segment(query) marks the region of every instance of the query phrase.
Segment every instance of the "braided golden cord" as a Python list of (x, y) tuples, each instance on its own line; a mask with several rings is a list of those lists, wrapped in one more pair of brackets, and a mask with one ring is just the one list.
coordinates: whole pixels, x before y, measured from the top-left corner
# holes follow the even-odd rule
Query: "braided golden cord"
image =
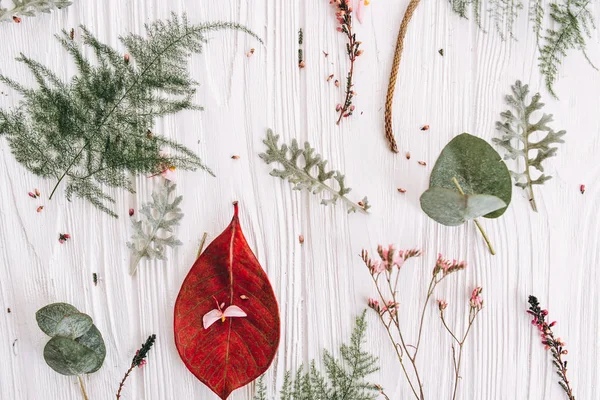
[(415, 11), (421, 0), (411, 0), (408, 6), (401, 23), (396, 45), (391, 73), (387, 93), (385, 107), (385, 134), (389, 144), (390, 150), (395, 153), (399, 152), (393, 132), (392, 125), (392, 110), (394, 94), (401, 57), (404, 45), (404, 39), (406, 35), (409, 23)]

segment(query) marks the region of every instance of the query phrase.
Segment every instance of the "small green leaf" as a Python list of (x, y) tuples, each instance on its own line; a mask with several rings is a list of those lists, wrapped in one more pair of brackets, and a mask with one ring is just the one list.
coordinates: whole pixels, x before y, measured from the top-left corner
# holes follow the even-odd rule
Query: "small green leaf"
[(58, 336), (73, 339), (73, 340), (83, 335), (92, 327), (93, 323), (92, 318), (85, 314), (81, 313), (75, 313), (67, 315), (60, 321), (56, 327), (54, 337)]
[(89, 373), (98, 369), (102, 364), (103, 360), (99, 360), (98, 356), (89, 348), (73, 340), (62, 337), (54, 337), (46, 345), (44, 349), (44, 359), (51, 368), (62, 375), (79, 375)]
[(95, 325), (91, 325), (93, 326), (82, 336), (74, 340), (79, 343), (92, 350), (96, 355), (100, 361), (94, 369), (87, 373), (92, 373), (97, 371), (101, 367), (106, 356), (106, 349), (104, 341), (102, 336), (100, 332)]
[(428, 216), (439, 223), (448, 226), (458, 226), (469, 220), (485, 215), (501, 208), (506, 207), (506, 203), (496, 196), (486, 195), (463, 195), (453, 190), (434, 187), (423, 193), (420, 199), (422, 209)]
[(38, 325), (43, 332), (49, 336), (56, 336), (56, 331), (57, 327), (64, 317), (71, 314), (79, 313), (79, 311), (72, 305), (65, 303), (54, 303), (46, 306), (37, 311), (36, 318)]
[(483, 217), (490, 218), (497, 218), (503, 214), (511, 201), (512, 193), (512, 185), (511, 176), (506, 165), (499, 154), (495, 151), (493, 147), (484, 140), (464, 132), (450, 141), (442, 151), (432, 171), (430, 179), (430, 188), (437, 187), (457, 191), (456, 186), (451, 179), (456, 178), (466, 195), (482, 194), (498, 197), (504, 202), (505, 206), (488, 213)]

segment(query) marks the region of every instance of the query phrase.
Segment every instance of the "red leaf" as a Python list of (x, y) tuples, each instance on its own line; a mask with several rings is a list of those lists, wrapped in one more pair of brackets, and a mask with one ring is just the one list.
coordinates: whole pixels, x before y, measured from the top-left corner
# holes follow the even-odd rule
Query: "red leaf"
[[(184, 363), (191, 372), (222, 399), (226, 399), (232, 391), (253, 381), (265, 372), (271, 363), (278, 348), (280, 333), (280, 322), (277, 301), (267, 276), (249, 247), (239, 225), (237, 201), (235, 202), (233, 219), (225, 231), (213, 241), (195, 262), (183, 283), (175, 304), (174, 319), (175, 340), (178, 351)], [(223, 310), (232, 305), (238, 306), (246, 313), (246, 317), (227, 318), (224, 322), (220, 319), (205, 330), (203, 326), (203, 317), (212, 310), (219, 309)]]

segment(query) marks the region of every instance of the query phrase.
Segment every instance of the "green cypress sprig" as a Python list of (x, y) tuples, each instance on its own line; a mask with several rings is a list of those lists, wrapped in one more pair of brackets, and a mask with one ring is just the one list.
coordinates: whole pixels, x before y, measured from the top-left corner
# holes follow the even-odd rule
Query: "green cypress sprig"
[(130, 33), (120, 39), (126, 50), (125, 55), (101, 42), (84, 26), (80, 26), (83, 45), (91, 50), (95, 57), (86, 57), (82, 48), (66, 30), (56, 36), (63, 47), (73, 59), (78, 69), (78, 74), (69, 81), (64, 81), (45, 66), (22, 54), (17, 60), (23, 63), (35, 77), (38, 88), (27, 88), (10, 78), (0, 74), (0, 81), (22, 94), (23, 98), (18, 107), (10, 111), (0, 110), (0, 136), (5, 136), (16, 159), (26, 168), (40, 177), (57, 179), (50, 199), (62, 181), (66, 181), (65, 194), (70, 201), (73, 195), (87, 200), (100, 209), (116, 217), (115, 213), (106, 205), (115, 201), (106, 191), (106, 187), (122, 188), (134, 192), (131, 175), (144, 174), (156, 174), (168, 166), (189, 170), (201, 169), (213, 173), (192, 150), (177, 142), (149, 131), (157, 119), (184, 110), (202, 108), (192, 103), (197, 84), (191, 77), (186, 63), (191, 54), (202, 52), (207, 33), (218, 30), (229, 29), (243, 31), (257, 38), (255, 34), (243, 26), (234, 23), (220, 22), (201, 24), (190, 24), (185, 16), (179, 17), (174, 14), (168, 20), (155, 22), (146, 26), (146, 37)]

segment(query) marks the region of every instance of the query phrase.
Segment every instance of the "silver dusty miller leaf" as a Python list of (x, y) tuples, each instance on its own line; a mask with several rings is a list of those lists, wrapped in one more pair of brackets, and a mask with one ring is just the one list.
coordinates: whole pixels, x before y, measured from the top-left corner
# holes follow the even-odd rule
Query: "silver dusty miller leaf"
[(54, 10), (65, 8), (71, 5), (73, 1), (67, 0), (13, 0), (13, 8), (9, 9), (3, 7), (0, 0), (0, 22), (13, 21), (13, 17), (18, 16), (22, 16), (33, 17), (41, 13), (49, 13)]
[[(348, 213), (359, 211), (366, 213), (370, 206), (367, 196), (357, 203), (345, 197), (351, 190), (345, 183), (345, 176), (338, 170), (326, 170), (327, 161), (311, 147), (309, 143), (305, 142), (304, 147), (300, 148), (295, 138), (289, 147), (285, 144), (278, 146), (279, 135), (275, 135), (269, 128), (266, 139), (262, 141), (268, 148), (266, 152), (258, 155), (268, 164), (279, 163), (284, 169), (274, 169), (269, 173), (273, 176), (289, 181), (293, 186), (293, 190), (305, 190), (314, 194), (329, 192), (329, 197), (322, 199), (321, 204), (325, 205), (336, 204), (339, 199), (348, 206)], [(303, 159), (303, 163), (298, 162)]]
[[(529, 92), (528, 85), (524, 85), (518, 80), (512, 87), (512, 94), (505, 97), (506, 101), (514, 112), (509, 109), (500, 114), (503, 121), (496, 121), (496, 128), (501, 134), (501, 138), (492, 138), (493, 142), (502, 147), (508, 152), (503, 159), (524, 160), (524, 167), (522, 171), (511, 171), (516, 186), (528, 191), (529, 200), (533, 210), (537, 212), (537, 207), (532, 186), (543, 184), (552, 177), (545, 174), (542, 164), (545, 160), (556, 155), (557, 148), (551, 145), (564, 143), (563, 137), (567, 132), (563, 130), (557, 132), (547, 125), (554, 120), (552, 115), (544, 114), (537, 121), (531, 122), (531, 114), (543, 108), (544, 104), (540, 101), (541, 97), (539, 93), (534, 94), (528, 104), (527, 99)], [(543, 138), (536, 142), (531, 141), (533, 134), (546, 133)], [(532, 169), (536, 169), (542, 174), (535, 179), (531, 176)]]
[(135, 274), (139, 263), (142, 258), (166, 260), (165, 251), (166, 247), (173, 248), (182, 244), (174, 235), (174, 228), (179, 225), (180, 221), (184, 216), (179, 206), (182, 200), (182, 196), (177, 196), (170, 200), (176, 188), (176, 184), (166, 179), (152, 194), (152, 201), (144, 204), (139, 211), (141, 218), (133, 221), (134, 232), (131, 239), (127, 244), (131, 251), (132, 257), (130, 272), (131, 276)]

